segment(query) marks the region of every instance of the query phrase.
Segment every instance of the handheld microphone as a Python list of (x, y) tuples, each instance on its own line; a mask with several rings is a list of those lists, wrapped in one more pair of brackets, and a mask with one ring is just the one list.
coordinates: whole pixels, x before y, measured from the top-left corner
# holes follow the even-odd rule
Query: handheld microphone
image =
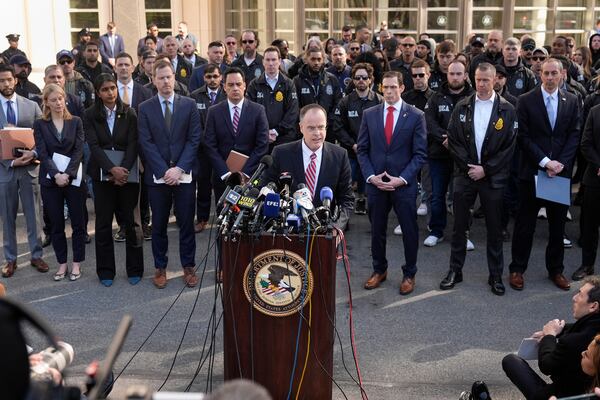
[(298, 233), (300, 229), (301, 223), (301, 218), (294, 214), (287, 215), (286, 222), (289, 228), (289, 233)]
[(219, 205), (223, 204), (224, 201), (230, 190), (238, 185), (241, 185), (242, 179), (242, 174), (239, 172), (235, 172), (230, 174), (226, 181), (227, 182), (227, 186), (225, 190), (219, 199), (217, 203)]
[[(302, 217), (307, 224), (311, 224), (311, 222), (315, 222), (314, 208), (313, 204), (311, 200), (312, 197), (310, 191), (306, 186), (306, 185), (302, 183), (298, 185), (298, 189), (293, 195), (296, 204), (297, 210), (301, 213)], [(316, 223), (318, 226), (318, 218)]]
[(225, 216), (229, 211), (231, 206), (236, 205), (240, 199), (242, 195), (242, 186), (237, 185), (228, 192), (224, 199), (225, 203), (217, 220), (217, 224), (220, 224), (223, 220)]
[(249, 190), (247, 194), (242, 195), (238, 201), (237, 205), (240, 209), (239, 213), (231, 228), (231, 231), (235, 232), (241, 222), (248, 213), (252, 211), (257, 198), (259, 193), (258, 189), (253, 187)]
[(253, 174), (244, 186), (244, 188), (253, 187), (257, 185), (260, 177), (265, 169), (269, 168), (273, 164), (273, 159), (271, 155), (267, 154), (260, 159), (259, 165)]

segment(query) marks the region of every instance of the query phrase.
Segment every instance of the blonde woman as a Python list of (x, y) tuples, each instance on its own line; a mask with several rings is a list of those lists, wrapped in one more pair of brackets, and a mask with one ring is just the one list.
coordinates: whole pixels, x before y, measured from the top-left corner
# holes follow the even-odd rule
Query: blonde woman
[[(65, 102), (66, 95), (63, 89), (55, 84), (50, 84), (45, 87), (42, 95), (43, 101), (43, 116), (35, 122), (33, 127), (36, 147), (41, 164), (39, 174), (39, 180), (44, 207), (47, 209), (51, 224), (51, 240), (57, 259), (59, 267), (54, 276), (55, 281), (63, 280), (68, 274), (69, 280), (74, 281), (81, 277), (81, 263), (85, 258), (85, 232), (84, 205), (86, 198), (85, 183), (81, 181), (81, 164), (83, 155), (84, 135), (82, 121), (68, 112)], [(63, 204), (67, 203), (73, 232), (72, 237), (73, 260), (70, 275), (67, 264), (67, 245), (63, 209)], [(69, 162), (61, 163), (59, 159), (67, 160), (67, 156)]]

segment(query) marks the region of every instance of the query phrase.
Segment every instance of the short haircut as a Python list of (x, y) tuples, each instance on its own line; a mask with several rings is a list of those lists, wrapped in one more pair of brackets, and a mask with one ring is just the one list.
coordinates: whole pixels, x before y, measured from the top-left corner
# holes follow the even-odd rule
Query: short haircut
[(94, 39), (91, 39), (91, 40), (84, 44), (84, 46), (83, 50), (85, 51), (90, 46), (95, 46), (99, 48), (100, 48), (100, 44), (98, 40)]
[(486, 62), (482, 62), (477, 66), (476, 71), (487, 72), (487, 71), (491, 71), (494, 76), (496, 75), (496, 70), (495, 66), (490, 63)]
[(151, 22), (147, 25), (147, 29), (149, 30), (154, 27), (158, 28), (158, 27), (157, 23), (153, 22)]
[(218, 65), (213, 63), (211, 63), (207, 65), (204, 71), (204, 75), (211, 73), (218, 72), (220, 76), (221, 75), (221, 71)]
[(447, 39), (438, 44), (436, 48), (436, 54), (444, 54), (449, 53), (456, 54), (456, 45), (453, 40)]
[(157, 53), (153, 50), (148, 50), (142, 54), (142, 59), (143, 61), (148, 59), (149, 58), (157, 58)]
[(248, 29), (243, 31), (242, 32), (239, 39), (240, 43), (242, 40), (242, 36), (246, 33), (251, 33), (254, 35), (254, 39), (258, 48), (259, 42), (258, 32), (253, 30)]
[(51, 64), (46, 67), (44, 71), (44, 75), (45, 77), (49, 75), (49, 73), (55, 70), (59, 70), (63, 75), (64, 77), (64, 73), (62, 69), (59, 65), (53, 64)]
[(464, 61), (456, 58), (450, 62), (449, 66), (456, 63), (461, 64), (464, 68), (466, 72), (467, 70), (467, 66)]
[(274, 39), (271, 43), (272, 46), (281, 46), (285, 41), (286, 43), (288, 42), (284, 39), (276, 38), (278, 39)]
[(116, 26), (115, 22), (111, 21), (107, 23), (107, 29), (111, 29), (116, 27)]
[(352, 31), (352, 27), (348, 25), (346, 25), (342, 27), (342, 32), (345, 32)]
[(187, 22), (182, 20), (182, 21), (179, 22), (179, 24), (182, 24), (186, 26), (188, 25)]
[(512, 37), (510, 37), (504, 41), (504, 46), (514, 46), (521, 47), (521, 42), (518, 38)]
[(245, 75), (242, 69), (241, 69), (237, 67), (229, 67), (223, 74), (223, 81), (226, 82), (227, 78), (228, 75), (233, 74), (240, 74), (243, 80), (245, 81)]
[(305, 106), (300, 109), (299, 117), (299, 121), (302, 122), (307, 113), (312, 110), (321, 110), (327, 119), (327, 113), (325, 109), (320, 105), (316, 103), (312, 103)]
[(2, 63), (1, 65), (0, 63), (0, 73), (5, 72), (10, 72), (13, 78), (15, 77), (15, 71), (13, 66), (11, 65)]
[(177, 40), (174, 36), (170, 35), (167, 35), (163, 40), (163, 44), (166, 44), (166, 42), (174, 42), (178, 44), (179, 45), (178, 41)]
[(404, 86), (403, 85), (403, 74), (399, 71), (388, 71), (384, 73), (382, 77), (382, 81), (386, 78), (396, 78), (400, 87)]
[(213, 41), (211, 42), (210, 42), (207, 48), (216, 47), (220, 47), (224, 49), (225, 47), (224, 43), (221, 41)]
[(115, 58), (115, 62), (117, 58), (127, 58), (131, 61), (132, 65), (134, 62), (132, 56), (128, 53), (124, 52), (120, 52)]
[(269, 52), (273, 52), (277, 53), (278, 59), (281, 59), (281, 55), (280, 51), (277, 47), (273, 46), (269, 46), (264, 50), (263, 55), (267, 55), (265, 54)]
[(600, 276), (595, 275), (584, 278), (583, 283), (585, 284), (589, 284), (593, 287), (588, 291), (588, 303), (598, 302), (600, 306)]
[(427, 73), (431, 72), (430, 71), (430, 67), (428, 63), (422, 59), (416, 58), (412, 63), (410, 67), (411, 69), (420, 68), (425, 68)]
[(173, 73), (175, 72), (173, 66), (169, 61), (163, 59), (156, 61), (153, 67), (153, 75), (155, 76), (157, 71), (160, 69), (166, 68), (168, 67), (171, 71)]
[(321, 47), (308, 47), (305, 52), (305, 56), (308, 57), (313, 53), (321, 53), (321, 56), (324, 56), (324, 49)]
[(331, 52), (332, 52), (337, 49), (339, 49), (343, 50), (344, 53), (346, 53), (346, 49), (341, 45), (337, 44), (332, 47)]
[(559, 65), (559, 70), (561, 71), (566, 68), (564, 66), (564, 65), (560, 58), (563, 58), (564, 60), (564, 57), (560, 57), (554, 56), (550, 58), (547, 58), (542, 64), (542, 68), (543, 70), (543, 66), (548, 63), (557, 63), (558, 67)]
[(368, 29), (370, 30), (369, 26), (365, 24), (360, 24), (356, 26), (355, 32), (357, 32), (364, 29)]
[(144, 43), (146, 43), (147, 40), (150, 40), (154, 42), (155, 45), (157, 43), (157, 39), (156, 37), (151, 35), (147, 35), (144, 39)]
[(368, 75), (372, 81), (373, 77), (374, 70), (372, 65), (368, 63), (356, 63), (352, 68), (351, 74), (353, 78), (354, 78), (356, 71), (360, 70), (362, 69), (366, 71)]

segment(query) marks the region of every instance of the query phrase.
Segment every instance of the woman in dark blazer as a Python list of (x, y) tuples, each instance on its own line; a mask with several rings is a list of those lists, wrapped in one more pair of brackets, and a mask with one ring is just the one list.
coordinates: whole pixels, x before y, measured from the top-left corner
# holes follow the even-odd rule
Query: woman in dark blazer
[(138, 146), (137, 118), (135, 111), (119, 99), (116, 80), (112, 74), (100, 74), (95, 82), (96, 98), (94, 105), (85, 111), (84, 122), (86, 139), (91, 151), (91, 156), (88, 171), (93, 183), (96, 218), (95, 222), (96, 270), (101, 283), (108, 288), (112, 285), (116, 273), (114, 247), (112, 232), (112, 223), (115, 212), (119, 211), (126, 234), (126, 267), (129, 283), (135, 286), (143, 277), (143, 240), (139, 215), (138, 201), (140, 188), (137, 174)]
[[(65, 102), (66, 96), (64, 90), (56, 84), (50, 84), (45, 87), (42, 95), (43, 99), (43, 116), (34, 123), (34, 131), (36, 150), (41, 164), (39, 174), (39, 180), (44, 207), (47, 209), (51, 226), (51, 241), (60, 267), (53, 277), (55, 281), (63, 280), (68, 273), (67, 260), (67, 244), (65, 232), (64, 205), (66, 200), (71, 221), (72, 233), (73, 262), (69, 279), (73, 282), (81, 277), (80, 263), (85, 260), (85, 230), (84, 205), (86, 199), (85, 182), (81, 182), (84, 138), (83, 127), (81, 119), (68, 113)], [(63, 164), (59, 161), (60, 156), (71, 158), (67, 163)]]

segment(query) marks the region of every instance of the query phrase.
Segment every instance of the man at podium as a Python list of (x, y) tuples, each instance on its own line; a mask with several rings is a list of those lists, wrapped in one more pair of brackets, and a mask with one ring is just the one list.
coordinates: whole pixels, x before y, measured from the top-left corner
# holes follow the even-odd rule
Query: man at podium
[(321, 206), (320, 194), (321, 188), (328, 186), (333, 190), (334, 196), (332, 207), (339, 206), (339, 217), (335, 225), (343, 230), (347, 225), (349, 216), (354, 206), (354, 198), (351, 186), (351, 170), (347, 153), (343, 148), (325, 141), (327, 126), (327, 117), (325, 109), (317, 104), (310, 104), (303, 107), (300, 111), (300, 128), (303, 138), (293, 142), (276, 146), (272, 152), (273, 164), (264, 173), (262, 183), (276, 182), (281, 172), (288, 172), (293, 178), (292, 192), (296, 191), (298, 184), (304, 183), (311, 192), (314, 206)]

